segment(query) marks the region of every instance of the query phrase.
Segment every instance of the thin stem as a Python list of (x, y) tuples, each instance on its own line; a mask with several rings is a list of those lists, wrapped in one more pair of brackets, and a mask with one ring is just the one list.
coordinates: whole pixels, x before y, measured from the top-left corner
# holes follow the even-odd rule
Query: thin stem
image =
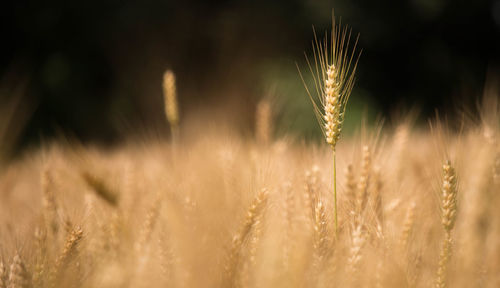
[(336, 157), (335, 148), (332, 149), (333, 153), (333, 181), (334, 207), (335, 235), (336, 238), (337, 236), (338, 230), (337, 211), (337, 202), (336, 183)]

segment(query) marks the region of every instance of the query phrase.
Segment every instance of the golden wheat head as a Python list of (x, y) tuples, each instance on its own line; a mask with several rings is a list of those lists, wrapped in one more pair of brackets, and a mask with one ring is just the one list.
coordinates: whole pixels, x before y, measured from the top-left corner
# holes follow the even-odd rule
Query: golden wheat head
[[(302, 74), (300, 75), (314, 108), (315, 114), (319, 123), (326, 141), (334, 150), (340, 137), (345, 116), (346, 105), (352, 91), (355, 80), (355, 73), (360, 53), (356, 52), (357, 38), (352, 48), (350, 48), (351, 36), (351, 30), (335, 23), (334, 17), (332, 20), (332, 30), (329, 38), (326, 33), (322, 41), (318, 40), (316, 33), (314, 30), (313, 53), (313, 58), (312, 62), (306, 55), (306, 59), (314, 84), (314, 89), (309, 89)], [(357, 54), (356, 58), (353, 57)]]

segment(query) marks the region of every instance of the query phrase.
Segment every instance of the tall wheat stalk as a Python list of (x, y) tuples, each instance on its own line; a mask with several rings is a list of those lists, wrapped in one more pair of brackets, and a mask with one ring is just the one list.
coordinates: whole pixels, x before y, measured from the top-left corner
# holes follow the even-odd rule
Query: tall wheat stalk
[[(336, 24), (334, 16), (332, 18), (332, 29), (329, 38), (326, 32), (322, 41), (318, 40), (315, 30), (313, 29), (314, 34), (313, 49), (313, 58), (312, 63), (306, 55), (305, 56), (314, 84), (313, 92), (311, 92), (299, 68), (299, 73), (306, 89), (306, 91), (311, 100), (317, 120), (321, 128), (326, 141), (332, 150), (333, 162), (333, 186), (334, 208), (335, 235), (337, 235), (338, 226), (337, 215), (336, 164), (336, 145), (340, 138), (344, 121), (347, 102), (354, 86), (356, 69), (360, 54), (356, 52), (358, 38), (357, 36), (352, 49), (350, 49), (351, 33), (351, 29)], [(358, 56), (354, 59), (355, 53)]]

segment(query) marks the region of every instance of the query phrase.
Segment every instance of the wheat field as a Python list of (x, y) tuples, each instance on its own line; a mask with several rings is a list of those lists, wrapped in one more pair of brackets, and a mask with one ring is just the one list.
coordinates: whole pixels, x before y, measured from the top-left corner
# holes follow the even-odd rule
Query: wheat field
[[(174, 73), (168, 70), (164, 81), (166, 112), (173, 137), (136, 139), (111, 148), (93, 147), (70, 140), (60, 140), (35, 148), (12, 161), (0, 163), (0, 288), (43, 287), (500, 287), (500, 212), (496, 212), (500, 204), (500, 107), (496, 93), (485, 95), (476, 117), (463, 117), (460, 123), (433, 120), (429, 126), (415, 126), (412, 116), (401, 119), (392, 128), (379, 124), (338, 140), (346, 107), (336, 103), (337, 83), (332, 79), (326, 87), (333, 95), (326, 99), (325, 115), (327, 143), (306, 142), (296, 137), (276, 137), (273, 131), (272, 105), (264, 99), (256, 108), (255, 137), (243, 136), (237, 129), (222, 125), (214, 128), (198, 127), (198, 133), (183, 132), (176, 100)], [(335, 64), (326, 58), (321, 71), (335, 76)], [(344, 75), (349, 94), (353, 83)], [(333, 59), (344, 59), (333, 52)]]
[[(276, 139), (265, 143), (244, 138), (231, 131), (216, 131), (173, 145), (167, 140), (132, 143), (110, 150), (56, 143), (37, 150), (4, 167), (0, 181), (1, 197), (0, 219), (1, 287), (427, 287), (436, 285), (439, 277), (450, 287), (498, 287), (500, 279), (500, 216), (496, 209), (500, 203), (500, 154), (498, 139), (498, 122), (498, 109), (492, 118), (469, 126), (457, 135), (443, 128), (415, 131), (406, 123), (394, 129), (382, 129), (380, 136), (368, 131), (338, 144), (338, 202), (339, 232), (335, 237), (332, 215), (331, 168), (330, 149), (324, 145), (306, 144), (288, 139)], [(450, 234), (450, 246), (446, 263), (442, 263), (441, 250), (446, 234), (442, 225), (443, 168), (448, 156), (456, 172), (456, 224)], [(445, 272), (437, 273), (445, 265)]]

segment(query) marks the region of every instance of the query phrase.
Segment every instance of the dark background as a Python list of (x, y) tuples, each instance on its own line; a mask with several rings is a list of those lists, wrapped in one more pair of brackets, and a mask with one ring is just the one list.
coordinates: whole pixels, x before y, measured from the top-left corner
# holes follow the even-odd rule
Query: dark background
[(427, 119), (437, 109), (443, 113), (456, 109), (458, 105), (474, 105), (482, 92), (487, 76), (491, 78), (500, 63), (500, 1), (404, 0), (329, 1), (311, 0), (185, 1), (4, 1), (0, 5), (1, 33), (0, 56), (0, 106), (18, 96), (27, 116), (21, 132), (18, 147), (48, 139), (59, 133), (70, 134), (84, 142), (114, 143), (130, 135), (149, 129), (164, 128), (161, 80), (166, 67), (176, 71), (182, 118), (188, 119), (211, 109), (234, 115), (238, 126), (251, 130), (254, 104), (265, 94), (276, 94), (278, 129), (300, 132), (318, 130), (310, 113), (311, 109), (294, 64), (304, 65), (303, 51), (310, 52), (313, 23), (320, 32), (331, 26), (331, 9), (360, 36), (363, 53), (360, 61), (356, 87), (350, 103), (352, 119), (359, 120), (360, 110), (369, 115), (379, 114), (387, 118), (413, 107), (419, 107), (420, 119)]

